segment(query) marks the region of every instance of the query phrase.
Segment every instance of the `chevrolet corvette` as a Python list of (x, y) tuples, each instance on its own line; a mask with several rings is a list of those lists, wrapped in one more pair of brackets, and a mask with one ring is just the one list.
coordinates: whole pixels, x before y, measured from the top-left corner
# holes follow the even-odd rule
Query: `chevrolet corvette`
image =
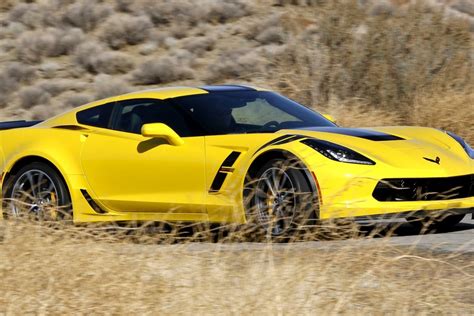
[(455, 225), (474, 210), (474, 150), (460, 137), (450, 132), (425, 127), (383, 127), (362, 129), (338, 127), (331, 119), (274, 92), (252, 87), (233, 85), (216, 86), (163, 88), (126, 94), (90, 103), (44, 121), (17, 121), (0, 123), (0, 184), (2, 188), (2, 212), (5, 218), (27, 215), (49, 220), (72, 219), (75, 223), (113, 221), (167, 221), (245, 224), (254, 223), (275, 236), (291, 233), (297, 225), (304, 225), (308, 221), (343, 218), (377, 218), (381, 216), (398, 216), (421, 219), (432, 218), (437, 226)]

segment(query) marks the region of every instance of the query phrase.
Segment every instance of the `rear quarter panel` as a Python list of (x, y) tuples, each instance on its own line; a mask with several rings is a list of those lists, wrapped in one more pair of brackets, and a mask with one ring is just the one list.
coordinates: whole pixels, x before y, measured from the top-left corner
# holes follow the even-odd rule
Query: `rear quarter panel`
[(29, 156), (39, 156), (48, 160), (56, 166), (64, 176), (82, 174), (80, 163), (80, 154), (84, 135), (78, 131), (65, 130), (50, 128), (26, 128), (22, 129), (7, 130), (2, 133), (2, 146), (4, 158), (4, 170), (8, 172), (20, 159)]

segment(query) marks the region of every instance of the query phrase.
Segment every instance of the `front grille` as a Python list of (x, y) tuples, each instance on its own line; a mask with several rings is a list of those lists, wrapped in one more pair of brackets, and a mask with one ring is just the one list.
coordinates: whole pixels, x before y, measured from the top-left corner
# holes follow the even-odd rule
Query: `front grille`
[(447, 200), (470, 197), (474, 196), (474, 175), (470, 175), (442, 178), (417, 178), (395, 179), (382, 179), (377, 185), (373, 193), (373, 197), (379, 201), (417, 201), (440, 200)]

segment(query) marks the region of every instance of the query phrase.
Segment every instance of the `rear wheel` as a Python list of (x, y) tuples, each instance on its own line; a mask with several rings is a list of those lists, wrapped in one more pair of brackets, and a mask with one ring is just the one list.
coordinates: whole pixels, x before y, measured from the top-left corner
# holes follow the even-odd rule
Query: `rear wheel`
[(66, 185), (61, 175), (52, 167), (44, 163), (39, 162), (35, 162), (25, 166), (19, 170), (7, 180), (3, 204), (5, 217), (26, 217), (43, 221), (72, 220), (72, 212), (70, 195)]
[(245, 193), (247, 217), (250, 225), (255, 226), (263, 231), (268, 237), (287, 237), (292, 235), (299, 226), (303, 225), (310, 219), (315, 219), (315, 205), (313, 195), (300, 165), (292, 161), (281, 159), (274, 159), (267, 162), (257, 173), (253, 179), (248, 179)]

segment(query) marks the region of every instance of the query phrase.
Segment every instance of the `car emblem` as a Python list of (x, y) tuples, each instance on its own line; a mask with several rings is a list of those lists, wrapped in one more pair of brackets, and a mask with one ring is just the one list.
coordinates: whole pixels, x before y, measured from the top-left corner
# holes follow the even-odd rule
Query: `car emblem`
[(441, 160), (439, 157), (434, 158), (436, 159), (432, 159), (425, 157), (423, 157), (424, 159), (430, 162), (431, 162), (435, 163), (439, 165)]

